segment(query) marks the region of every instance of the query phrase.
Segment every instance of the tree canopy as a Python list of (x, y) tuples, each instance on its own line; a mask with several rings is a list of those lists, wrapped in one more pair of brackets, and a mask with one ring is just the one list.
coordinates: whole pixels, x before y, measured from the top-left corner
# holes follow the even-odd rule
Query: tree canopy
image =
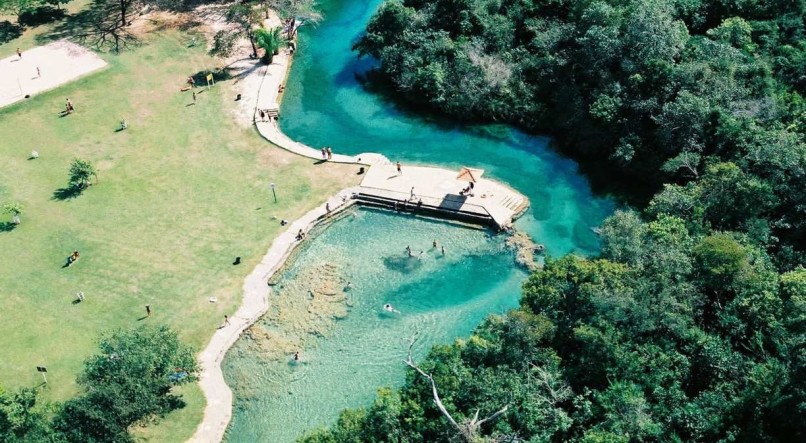
[(806, 3), (799, 1), (604, 0), (389, 0), (381, 5), (354, 48), (361, 54), (379, 59), (379, 72), (404, 98), (462, 119), (507, 121), (529, 130), (555, 134), (561, 148), (584, 160), (644, 183), (649, 190), (668, 185), (652, 204), (652, 210), (689, 211), (702, 218), (690, 222), (757, 236), (783, 266), (790, 268), (804, 262), (803, 247), (806, 241), (806, 101), (803, 96), (806, 91)]
[(150, 421), (184, 405), (182, 398), (173, 392), (173, 387), (194, 380), (198, 370), (193, 350), (180, 342), (175, 332), (164, 326), (154, 327), (144, 326), (132, 330), (111, 332), (103, 336), (99, 343), (99, 353), (87, 359), (78, 381), (84, 392), (62, 404), (40, 404), (36, 389), (23, 389), (15, 393), (6, 392), (0, 389), (0, 442), (17, 442), (44, 441), (85, 443), (102, 442), (134, 442), (129, 433), (130, 426)]
[[(595, 160), (599, 168), (611, 168), (656, 191), (641, 208), (617, 211), (600, 228), (602, 250), (598, 256), (550, 259), (524, 283), (520, 309), (487, 319), (469, 338), (434, 348), (418, 367), (433, 379), (446, 410), (459, 421), (488, 415), (507, 405), (506, 412), (481, 426), (476, 441), (636, 442), (641, 441), (802, 441), (806, 434), (801, 418), (806, 410), (806, 273), (803, 247), (806, 242), (806, 100), (805, 2), (658, 0), (388, 0), (376, 13), (354, 49), (378, 59), (380, 75), (406, 99), (463, 119), (507, 121), (527, 129), (555, 133), (563, 149), (584, 160)], [(430, 381), (412, 366), (401, 390), (382, 389), (371, 407), (343, 412), (335, 426), (306, 434), (303, 442), (466, 442), (436, 405)]]

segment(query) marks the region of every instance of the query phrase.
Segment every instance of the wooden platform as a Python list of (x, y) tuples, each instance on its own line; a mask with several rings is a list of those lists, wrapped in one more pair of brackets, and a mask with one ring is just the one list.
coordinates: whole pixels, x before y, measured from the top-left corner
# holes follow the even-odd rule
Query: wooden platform
[(455, 219), (482, 225), (488, 225), (500, 229), (505, 228), (528, 208), (528, 199), (521, 194), (495, 181), (483, 178), (474, 183), (473, 195), (461, 195), (459, 191), (468, 186), (468, 182), (457, 179), (458, 171), (431, 167), (403, 166), (402, 174), (398, 174), (393, 164), (370, 166), (361, 184), (356, 198), (360, 204), (384, 207), (405, 211), (417, 212), (438, 217)]

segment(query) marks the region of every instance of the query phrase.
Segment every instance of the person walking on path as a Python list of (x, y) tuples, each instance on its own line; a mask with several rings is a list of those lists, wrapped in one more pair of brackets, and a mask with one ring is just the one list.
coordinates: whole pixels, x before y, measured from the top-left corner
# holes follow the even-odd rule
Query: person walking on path
[(410, 193), (410, 200), (413, 200), (416, 196), (415, 192), (415, 188), (413, 187), (412, 186)]
[(150, 317), (151, 315), (151, 308), (149, 304), (146, 304), (145, 306), (147, 317)]
[(402, 175), (402, 170), (400, 162), (397, 162), (396, 165), (397, 174), (398, 176)]
[(42, 77), (41, 76), (40, 68), (38, 67), (36, 67), (37, 77), (38, 78)]
[(327, 147), (326, 149), (327, 151), (327, 159), (330, 160), (332, 159), (333, 153), (331, 147)]
[(229, 324), (230, 326), (229, 318), (228, 320), (228, 315), (225, 314), (224, 317), (225, 322), (224, 324), (228, 326)]
[(323, 160), (327, 160), (327, 148), (325, 147), (324, 146), (321, 150)]
[(18, 47), (16, 50), (16, 52), (20, 60), (22, 57), (22, 53), (20, 48)]

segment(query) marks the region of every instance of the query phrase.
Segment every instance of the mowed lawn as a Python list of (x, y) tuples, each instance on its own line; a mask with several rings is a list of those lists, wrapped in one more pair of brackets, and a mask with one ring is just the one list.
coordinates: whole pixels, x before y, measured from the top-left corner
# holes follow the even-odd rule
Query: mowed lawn
[[(251, 128), (236, 125), (232, 111), (238, 84), (234, 81), (220, 82), (209, 91), (199, 92), (196, 106), (188, 93), (178, 92), (188, 75), (222, 64), (206, 55), (202, 44), (188, 49), (189, 35), (171, 30), (150, 35), (142, 45), (117, 55), (103, 55), (110, 67), (49, 92), (0, 110), (0, 204), (17, 200), (25, 207), (20, 227), (0, 229), (0, 385), (10, 389), (41, 384), (42, 379), (35, 366), (48, 367), (48, 385), (42, 390), (47, 400), (65, 400), (77, 392), (76, 380), (84, 359), (95, 351), (99, 333), (117, 328), (132, 328), (144, 323), (171, 325), (186, 342), (200, 351), (226, 315), (232, 315), (240, 304), (242, 282), (281, 230), (279, 219), (295, 219), (343, 187), (357, 183), (356, 166), (318, 165), (270, 145)], [(189, 406), (139, 434), (154, 441), (180, 441), (190, 436), (201, 416), (204, 401), (197, 387), (184, 388)], [(75, 156), (92, 161), (99, 168), (98, 182), (76, 198), (61, 200), (53, 194), (67, 185), (68, 166)], [(69, 97), (78, 112), (63, 118), (57, 117)], [(68, 269), (62, 266), (72, 250), (78, 250), (82, 258)], [(274, 204), (268, 184), (277, 182), (278, 203)], [(115, 132), (121, 117), (129, 123), (127, 131)], [(83, 291), (87, 300), (74, 304), (76, 292)], [(27, 159), (32, 149), (41, 153), (38, 160)], [(151, 304), (152, 316), (145, 319), (145, 304)], [(243, 257), (240, 266), (231, 264), (236, 256)], [(10, 215), (2, 214), (0, 222), (10, 222)]]

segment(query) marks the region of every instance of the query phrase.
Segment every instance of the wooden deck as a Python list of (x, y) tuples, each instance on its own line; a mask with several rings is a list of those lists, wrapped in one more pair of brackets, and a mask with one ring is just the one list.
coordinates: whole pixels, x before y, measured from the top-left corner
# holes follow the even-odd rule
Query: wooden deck
[(362, 204), (386, 207), (404, 211), (413, 211), (435, 216), (462, 220), (478, 224), (489, 225), (500, 229), (509, 226), (511, 222), (525, 211), (529, 203), (525, 196), (495, 181), (483, 178), (474, 183), (473, 195), (461, 195), (459, 191), (468, 186), (468, 182), (457, 179), (458, 171), (440, 168), (404, 165), (400, 175), (393, 164), (371, 166), (360, 184), (357, 200)]

